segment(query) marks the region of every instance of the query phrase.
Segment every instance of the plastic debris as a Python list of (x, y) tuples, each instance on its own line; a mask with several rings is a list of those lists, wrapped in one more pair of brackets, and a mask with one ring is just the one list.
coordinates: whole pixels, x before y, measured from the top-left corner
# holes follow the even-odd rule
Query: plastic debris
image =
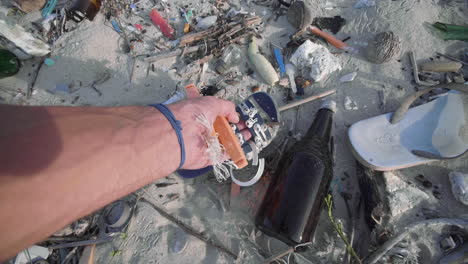
[(55, 61), (54, 60), (50, 58), (46, 58), (44, 61), (44, 64), (50, 67), (55, 65)]
[(274, 47), (273, 48), (273, 52), (280, 71), (280, 76), (282, 77), (286, 74), (286, 70), (284, 62), (282, 52), (281, 54), (281, 49)]
[(423, 63), (420, 68), (421, 71), (436, 72), (458, 72), (461, 68), (463, 66), (461, 63), (457, 62), (426, 62), (428, 63)]
[(448, 264), (467, 263), (468, 261), (468, 256), (466, 252), (468, 252), (468, 243), (464, 243), (466, 244), (462, 245), (456, 249), (440, 259), (439, 264)]
[(198, 19), (197, 23), (197, 27), (203, 29), (207, 29), (213, 26), (217, 21), (217, 16), (210, 16), (200, 19)]
[(223, 74), (227, 71), (232, 67), (240, 63), (242, 56), (242, 52), (239, 46), (233, 44), (224, 49), (223, 53), (221, 57), (217, 62), (215, 69), (219, 74)]
[(302, 69), (302, 75), (305, 76), (306, 75), (305, 70), (310, 69), (310, 76), (314, 82), (319, 82), (325, 80), (330, 74), (337, 70), (341, 70), (341, 66), (338, 58), (332, 55), (329, 50), (325, 47), (321, 45), (314, 43), (307, 39), (295, 52), (290, 59), (291, 63), (295, 65), (297, 69)]
[(23, 51), (32, 56), (44, 56), (50, 53), (50, 46), (41, 40), (37, 39), (30, 33), (26, 32), (23, 27), (19, 26), (18, 24), (14, 25), (8, 24), (4, 21), (0, 19), (0, 34), (19, 48)]
[(163, 34), (165, 36), (170, 39), (174, 39), (174, 30), (169, 24), (160, 14), (156, 9), (153, 9), (149, 14), (154, 24), (156, 24), (159, 28)]
[(257, 41), (256, 37), (252, 37), (248, 50), (248, 54), (249, 58), (255, 69), (265, 81), (267, 84), (272, 85), (280, 80), (277, 73), (271, 64), (260, 52), (258, 48)]
[(312, 11), (310, 7), (303, 1), (296, 1), (291, 4), (291, 5), (287, 12), (287, 18), (290, 24), (294, 26), (297, 29), (301, 29), (311, 24), (312, 20)]
[(433, 24), (432, 25), (435, 30), (435, 31), (442, 39), (447, 40), (468, 40), (468, 26), (454, 25), (446, 24), (438, 22), (437, 22)]
[(357, 76), (357, 72), (354, 72), (347, 74), (341, 77), (340, 80), (341, 83), (350, 82), (352, 82), (355, 78)]
[(358, 110), (358, 107), (356, 102), (352, 100), (349, 96), (347, 96), (345, 97), (344, 106), (346, 110)]
[(358, 9), (370, 7), (375, 6), (376, 4), (375, 0), (358, 0), (354, 6), (354, 8)]
[(70, 87), (70, 85), (68, 84), (57, 84), (55, 88), (56, 91), (59, 91), (69, 93), (71, 92)]
[(451, 184), (452, 188), (452, 192), (457, 200), (464, 204), (468, 206), (468, 174), (463, 173), (459, 172), (451, 172), (449, 173), (449, 177)]
[(296, 71), (294, 65), (290, 64), (286, 64), (285, 69), (286, 67), (286, 73), (287, 75), (289, 80), (290, 86), (294, 94), (298, 93), (297, 92), (297, 89), (295, 79), (295, 75)]
[(119, 26), (117, 22), (114, 20), (113, 21), (112, 19), (111, 24), (116, 32), (118, 33), (122, 33), (122, 31)]
[(397, 35), (392, 32), (383, 32), (376, 35), (373, 41), (371, 41), (365, 51), (365, 55), (368, 60), (374, 63), (380, 64), (389, 61), (394, 58), (400, 54), (402, 45), (400, 39)]

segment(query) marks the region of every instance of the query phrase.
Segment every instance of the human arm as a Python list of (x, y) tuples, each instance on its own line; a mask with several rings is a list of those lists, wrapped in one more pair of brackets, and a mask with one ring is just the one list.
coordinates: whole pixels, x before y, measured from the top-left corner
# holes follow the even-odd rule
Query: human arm
[[(0, 106), (0, 115), (3, 119), (0, 131), (0, 211), (2, 215), (0, 219), (0, 261), (35, 242), (45, 238), (58, 229), (81, 217), (89, 214), (107, 204), (175, 171), (179, 165), (181, 157), (180, 148), (174, 129), (163, 115), (153, 107), (119, 107), (113, 108), (91, 107), (32, 107)], [(209, 163), (204, 152), (207, 148), (202, 136), (205, 128), (194, 120), (197, 115), (204, 114), (212, 124), (217, 115), (227, 116), (229, 122), (239, 122), (233, 103), (211, 97), (203, 97), (185, 101), (169, 106), (174, 115), (181, 123), (186, 152), (186, 161), (183, 169), (197, 169), (205, 166)]]

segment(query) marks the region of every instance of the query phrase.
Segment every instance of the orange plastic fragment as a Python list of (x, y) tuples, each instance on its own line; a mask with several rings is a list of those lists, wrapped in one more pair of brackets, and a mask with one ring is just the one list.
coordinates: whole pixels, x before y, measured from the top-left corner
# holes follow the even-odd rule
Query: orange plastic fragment
[(226, 152), (234, 163), (239, 169), (247, 166), (248, 162), (242, 149), (239, 141), (226, 118), (218, 115), (214, 123), (214, 129), (218, 135), (219, 142), (224, 146)]

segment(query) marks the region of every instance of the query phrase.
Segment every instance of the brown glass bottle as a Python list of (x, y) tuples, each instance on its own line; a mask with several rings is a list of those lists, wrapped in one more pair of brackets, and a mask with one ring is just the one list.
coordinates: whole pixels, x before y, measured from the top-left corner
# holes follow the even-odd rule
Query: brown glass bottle
[(332, 157), (330, 149), (331, 133), (336, 103), (329, 100), (322, 105), (306, 135), (285, 154), (279, 163), (259, 210), (256, 220), (256, 226), (266, 234), (281, 240), (288, 244), (293, 245), (309, 242), (313, 236), (319, 219), (324, 199), (328, 191), (333, 176), (332, 163)]

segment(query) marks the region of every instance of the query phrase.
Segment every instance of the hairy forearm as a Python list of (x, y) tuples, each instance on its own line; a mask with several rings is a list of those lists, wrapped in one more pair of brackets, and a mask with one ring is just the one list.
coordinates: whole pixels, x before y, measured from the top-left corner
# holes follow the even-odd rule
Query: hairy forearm
[(175, 133), (165, 117), (152, 107), (86, 108), (49, 107), (51, 108), (0, 106), (0, 116), (5, 117), (0, 130), (0, 208), (2, 214), (0, 221), (0, 260), (31, 244), (47, 237), (59, 227), (67, 224), (100, 208), (110, 202), (132, 192), (158, 178), (164, 177), (176, 169), (180, 161), (180, 150)]

